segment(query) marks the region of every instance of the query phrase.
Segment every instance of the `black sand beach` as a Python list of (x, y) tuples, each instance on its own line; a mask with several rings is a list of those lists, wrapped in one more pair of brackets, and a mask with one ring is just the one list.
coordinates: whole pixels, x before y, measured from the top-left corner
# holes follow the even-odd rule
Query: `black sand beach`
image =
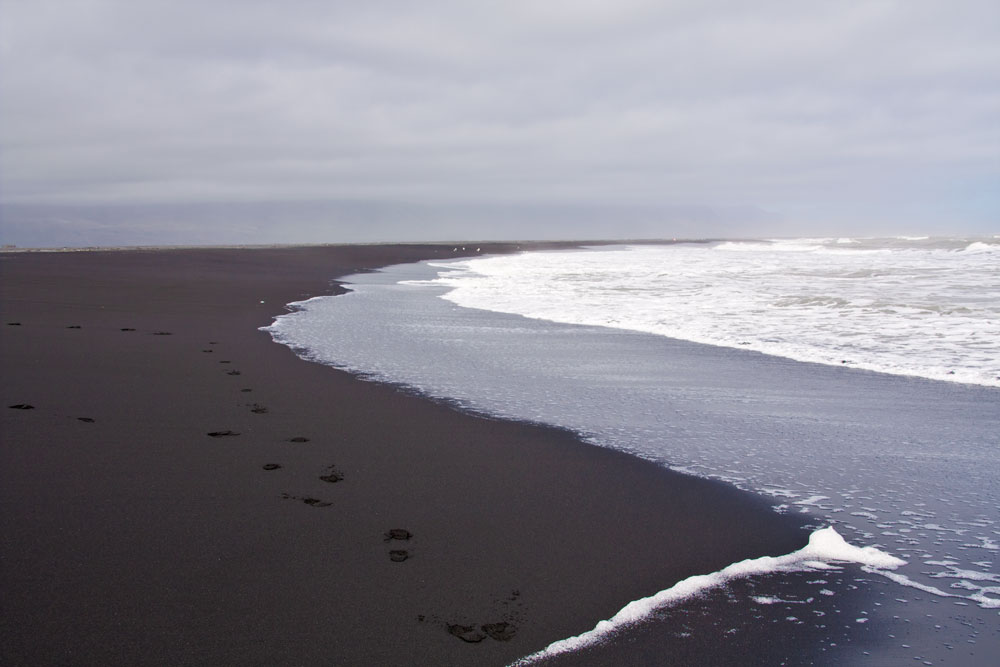
[[(391, 264), (455, 255), (452, 245), (376, 245), (243, 249), (187, 249), (0, 254), (0, 503), (0, 664), (503, 665), (559, 639), (588, 630), (628, 602), (745, 558), (786, 553), (804, 545), (807, 535), (796, 518), (777, 515), (761, 500), (718, 483), (684, 476), (625, 455), (590, 446), (561, 430), (483, 418), (302, 360), (259, 330), (292, 301), (337, 291), (332, 278)], [(751, 664), (756, 656), (792, 655), (802, 647), (728, 643), (724, 647), (703, 635), (706, 664)], [(515, 245), (482, 245), (482, 252), (512, 252)]]

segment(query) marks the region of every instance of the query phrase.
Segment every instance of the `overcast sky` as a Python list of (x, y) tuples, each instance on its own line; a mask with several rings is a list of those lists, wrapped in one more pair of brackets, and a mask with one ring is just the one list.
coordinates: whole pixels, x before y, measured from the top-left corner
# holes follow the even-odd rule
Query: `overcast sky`
[[(612, 235), (616, 213), (654, 235), (865, 232), (999, 233), (1000, 229), (1000, 4), (994, 0), (797, 1), (627, 0), (384, 1), (290, 0), (3, 0), (0, 11), (0, 195), (4, 204), (71, 205), (80, 211), (127, 203), (134, 211), (152, 204), (215, 205), (215, 224), (249, 240), (356, 240), (358, 224), (416, 213), (400, 236), (505, 237), (510, 216), (528, 219), (539, 237)], [(219, 221), (222, 204), (246, 205), (266, 201), (269, 213), (241, 232)], [(335, 218), (345, 201), (368, 212), (324, 225), (320, 208)], [(304, 201), (318, 217), (296, 227)], [(7, 236), (24, 212), (4, 213)], [(78, 237), (93, 230), (79, 217)], [(435, 215), (453, 225), (435, 228)]]

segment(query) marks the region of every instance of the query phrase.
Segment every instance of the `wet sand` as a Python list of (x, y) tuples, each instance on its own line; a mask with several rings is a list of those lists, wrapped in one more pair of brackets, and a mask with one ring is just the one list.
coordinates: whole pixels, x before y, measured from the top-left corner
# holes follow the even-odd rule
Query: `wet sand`
[[(625, 605), (693, 574), (707, 573), (744, 558), (786, 553), (804, 545), (807, 535), (796, 518), (776, 514), (761, 500), (719, 483), (683, 476), (619, 453), (590, 446), (562, 430), (484, 418), (300, 359), (260, 330), (291, 301), (339, 291), (332, 278), (391, 264), (458, 255), (451, 245), (375, 245), (237, 249), (181, 249), (0, 254), (0, 664), (501, 665), (590, 628)], [(747, 664), (754, 644), (719, 644), (703, 633), (704, 658), (719, 664)], [(483, 252), (515, 252), (516, 245), (480, 245)]]

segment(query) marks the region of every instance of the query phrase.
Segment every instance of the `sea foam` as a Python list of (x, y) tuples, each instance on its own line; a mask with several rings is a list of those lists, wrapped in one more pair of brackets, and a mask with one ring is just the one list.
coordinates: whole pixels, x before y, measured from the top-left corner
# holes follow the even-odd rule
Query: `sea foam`
[(452, 290), (443, 297), (459, 305), (570, 324), (604, 326), (753, 351), (803, 361), (956, 382), (1000, 387), (1000, 245), (992, 240), (952, 239), (914, 239), (803, 239), (641, 246), (574, 252), (540, 252), (511, 257), (479, 258), (435, 266), (445, 269), (432, 283)]
[(648, 617), (654, 610), (680, 602), (711, 588), (722, 586), (731, 580), (772, 573), (831, 569), (836, 567), (836, 563), (856, 563), (875, 571), (896, 569), (907, 562), (873, 547), (858, 547), (847, 543), (832, 526), (813, 531), (807, 545), (800, 550), (778, 557), (768, 556), (736, 562), (717, 572), (689, 577), (651, 596), (629, 603), (611, 618), (600, 622), (591, 630), (576, 636), (554, 642), (542, 650), (518, 660), (513, 665), (528, 665), (548, 657), (581, 649), (599, 642), (615, 631)]

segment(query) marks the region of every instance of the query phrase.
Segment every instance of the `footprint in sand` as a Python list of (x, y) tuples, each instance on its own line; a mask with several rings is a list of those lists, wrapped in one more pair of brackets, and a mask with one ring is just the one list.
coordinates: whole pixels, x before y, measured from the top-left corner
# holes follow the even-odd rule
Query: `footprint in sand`
[(516, 633), (516, 628), (513, 624), (506, 622), (492, 623), (481, 625), (482, 630), (491, 638), (497, 641), (508, 641), (512, 639)]
[[(384, 541), (387, 542), (396, 540), (403, 541), (409, 541), (412, 537), (412, 533), (405, 529), (396, 528), (388, 530), (384, 535)], [(410, 558), (410, 551), (401, 549), (395, 549), (389, 551), (389, 557), (392, 562), (402, 562)]]
[(394, 528), (387, 531), (384, 535), (384, 541), (388, 542), (392, 540), (397, 540), (406, 541), (410, 540), (413, 536), (411, 532), (405, 529)]
[[(519, 611), (509, 609), (504, 612), (496, 611), (493, 622), (479, 623), (470, 623), (467, 617), (456, 623), (441, 618), (435, 615), (428, 617), (422, 614), (418, 616), (418, 621), (430, 620), (435, 623), (443, 623), (449, 633), (467, 643), (477, 643), (483, 641), (487, 637), (496, 641), (507, 642), (514, 638), (518, 629), (515, 623), (519, 618)], [(494, 600), (495, 604), (499, 602), (502, 606), (509, 606), (513, 604), (520, 606), (519, 599), (521, 594), (519, 590), (513, 590), (504, 600)]]
[(207, 435), (214, 438), (218, 438), (232, 436), (237, 436), (241, 433), (230, 430), (224, 430), (222, 431), (215, 431), (207, 433)]
[(289, 500), (297, 500), (302, 502), (307, 505), (314, 507), (328, 507), (332, 505), (332, 503), (308, 496), (301, 497), (283, 493), (281, 498)]
[(478, 643), (482, 641), (486, 638), (486, 634), (474, 626), (469, 626), (457, 624), (451, 624), (447, 626), (449, 633), (467, 643)]
[(502, 621), (500, 622), (483, 624), (478, 627), (470, 625), (452, 624), (447, 625), (449, 633), (468, 643), (478, 643), (489, 637), (497, 641), (509, 641), (516, 635), (516, 627), (511, 623)]
[(343, 474), (338, 471), (335, 466), (332, 465), (328, 467), (328, 473), (319, 477), (320, 480), (325, 482), (332, 483), (336, 483), (343, 480), (344, 478)]
[(11, 405), (8, 407), (12, 409), (27, 410), (31, 410), (36, 408), (32, 405), (24, 403), (20, 403), (18, 404)]

